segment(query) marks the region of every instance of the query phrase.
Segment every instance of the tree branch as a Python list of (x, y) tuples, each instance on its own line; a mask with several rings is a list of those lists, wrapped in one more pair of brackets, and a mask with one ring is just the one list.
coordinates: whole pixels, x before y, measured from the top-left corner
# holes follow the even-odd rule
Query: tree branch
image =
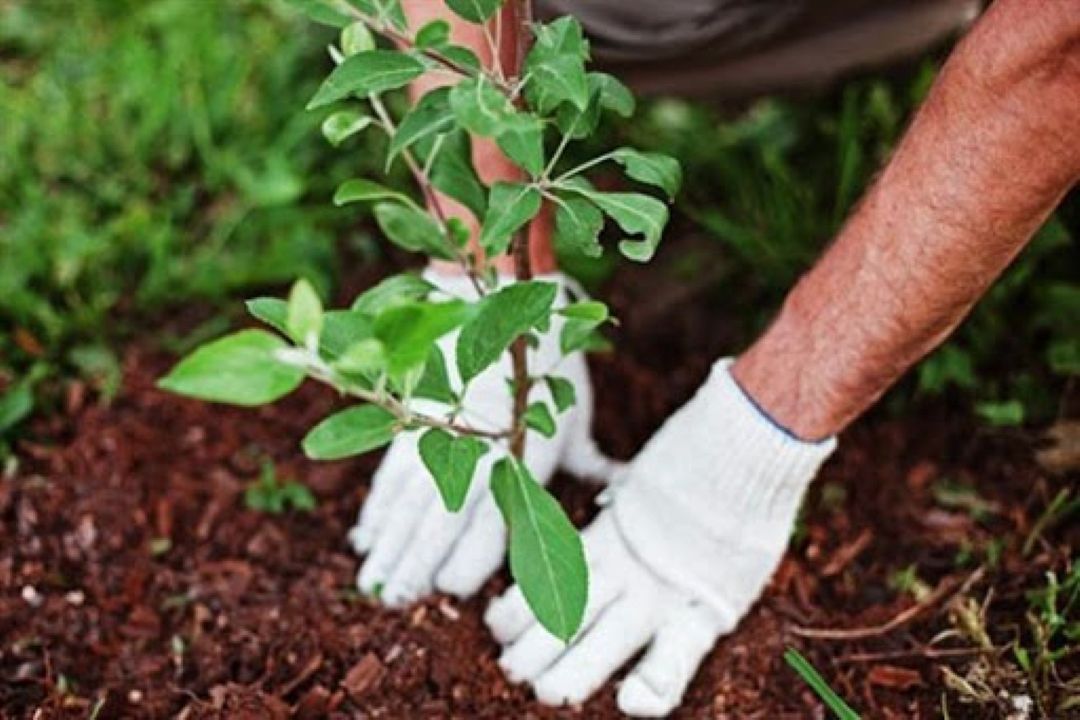
[[(401, 151), (403, 159), (420, 188), (428, 206), (435, 214), (441, 229), (447, 234), (448, 218), (428, 173), (417, 161), (410, 149), (406, 148)], [(447, 235), (449, 248), (480, 297), (484, 297), (487, 293), (471, 262), (467, 253), (454, 246)], [(376, 114), (390, 136), (396, 133), (396, 126), (378, 95), (371, 95), (369, 99)]]
[[(524, 421), (532, 381), (528, 369), (526, 336), (520, 336), (513, 342), (510, 349), (513, 373), (513, 422), (510, 444), (511, 453), (520, 460), (524, 457), (527, 429)], [(532, 0), (513, 0), (503, 12), (512, 12), (516, 25), (514, 66), (513, 71), (515, 79), (521, 74), (532, 33)], [(512, 249), (516, 281), (521, 282), (531, 280), (533, 276), (530, 259), (529, 236), (529, 224), (515, 235), (512, 245)], [(524, 101), (517, 95), (514, 102), (520, 107)]]

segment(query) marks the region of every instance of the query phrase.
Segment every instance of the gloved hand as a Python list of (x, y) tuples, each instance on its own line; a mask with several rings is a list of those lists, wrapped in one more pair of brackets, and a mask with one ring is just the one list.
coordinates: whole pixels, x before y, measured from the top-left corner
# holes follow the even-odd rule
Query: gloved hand
[(758, 597), (785, 551), (802, 495), (819, 467), (836, 446), (833, 438), (817, 443), (802, 442), (771, 422), (742, 391), (729, 374), (730, 359), (719, 362), (698, 394), (662, 427), (607, 491), (609, 505), (585, 532), (585, 551), (590, 570), (590, 595), (581, 632), (568, 647), (538, 626), (516, 586), (490, 604), (485, 620), (504, 649), (499, 662), (512, 681), (530, 682), (542, 703), (581, 703), (643, 646), (651, 646), (617, 691), (619, 709), (633, 716), (660, 717), (676, 708), (702, 659), (718, 638), (732, 630)]
[[(464, 506), (455, 514), (445, 509), (432, 477), (421, 461), (417, 446), (420, 432), (402, 434), (394, 440), (373, 479), (372, 488), (349, 538), (356, 553), (367, 556), (356, 580), (362, 593), (376, 594), (389, 606), (402, 606), (436, 589), (464, 597), (472, 594), (502, 565), (506, 544), (506, 528), (488, 487), (489, 470), (499, 454), (493, 451), (481, 458)], [(580, 352), (563, 358), (559, 348), (560, 317), (553, 317), (550, 330), (541, 336), (538, 346), (529, 350), (529, 369), (534, 376), (550, 372), (574, 383), (578, 403), (557, 418), (558, 433), (550, 439), (530, 431), (526, 446), (526, 461), (539, 483), (546, 483), (560, 466), (578, 477), (607, 480), (616, 466), (599, 452), (591, 437), (592, 391), (584, 356)], [(509, 426), (513, 404), (506, 385), (513, 372), (506, 356), (470, 383), (459, 420), (478, 429), (499, 431)], [(464, 275), (442, 275), (429, 269), (423, 276), (447, 296), (475, 300), (475, 290)], [(412, 403), (417, 412), (439, 417), (446, 416), (447, 407), (431, 400)], [(537, 278), (560, 285), (555, 307), (567, 304), (566, 279), (558, 274)], [(441, 339), (440, 348), (448, 359), (453, 358), (457, 333)], [(529, 399), (551, 401), (545, 382), (535, 384)], [(447, 363), (454, 388), (462, 386), (451, 361)]]

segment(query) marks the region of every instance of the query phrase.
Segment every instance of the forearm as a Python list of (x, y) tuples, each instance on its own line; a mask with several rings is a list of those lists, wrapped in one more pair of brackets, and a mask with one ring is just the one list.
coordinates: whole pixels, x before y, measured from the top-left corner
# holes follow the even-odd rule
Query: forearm
[[(402, 4), (411, 28), (419, 28), (433, 20), (442, 19), (450, 24), (452, 42), (473, 50), (485, 68), (496, 68), (508, 75), (516, 73), (519, 24), (512, 17), (512, 3), (508, 3), (501, 19), (487, 27), (462, 21), (447, 6), (443, 0), (404, 0)], [(500, 180), (520, 180), (523, 174), (501, 151), (492, 139), (473, 137), (473, 163), (481, 180), (489, 185)], [(545, 273), (557, 269), (550, 241), (550, 215), (545, 210), (530, 227), (531, 265), (536, 272)], [(479, 218), (475, 218), (466, 207), (444, 194), (436, 193), (439, 205), (447, 216), (460, 218), (472, 229), (474, 238), (478, 236)], [(414, 103), (426, 93), (451, 81), (445, 74), (434, 72), (423, 76), (410, 86), (410, 96)], [(507, 256), (494, 259), (495, 264), (502, 272), (513, 272), (512, 258)], [(448, 263), (437, 263), (444, 272), (455, 272), (458, 266)], [(474, 243), (473, 252), (480, 253), (479, 248)]]
[(835, 434), (875, 401), (906, 369), (936, 346), (956, 327), (980, 296), (1025, 245), (1080, 174), (1080, 5), (1066, 0), (1031, 3), (1020, 0), (999, 0), (956, 50), (888, 166), (825, 256), (793, 289), (772, 328), (740, 358), (732, 373), (742, 386), (777, 421), (801, 437), (815, 439)]

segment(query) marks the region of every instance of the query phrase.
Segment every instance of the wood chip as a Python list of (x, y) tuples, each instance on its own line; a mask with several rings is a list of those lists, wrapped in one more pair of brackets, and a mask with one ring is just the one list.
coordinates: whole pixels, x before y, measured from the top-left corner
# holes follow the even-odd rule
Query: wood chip
[(341, 683), (343, 687), (353, 699), (360, 699), (366, 694), (378, 688), (386, 674), (386, 668), (374, 653), (368, 653), (350, 669)]
[(917, 670), (891, 665), (876, 665), (868, 672), (867, 679), (869, 683), (882, 687), (904, 691), (924, 685), (921, 674)]
[(839, 548), (821, 572), (823, 577), (832, 577), (843, 571), (852, 562), (870, 545), (873, 535), (869, 529), (864, 529), (855, 540)]

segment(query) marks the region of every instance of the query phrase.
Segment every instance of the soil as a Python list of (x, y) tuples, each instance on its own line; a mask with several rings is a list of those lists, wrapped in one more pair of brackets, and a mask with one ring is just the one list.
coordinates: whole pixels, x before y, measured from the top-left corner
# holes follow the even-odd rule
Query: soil
[[(383, 609), (353, 590), (358, 563), (344, 542), (379, 459), (376, 455), (335, 463), (309, 463), (298, 450), (299, 438), (335, 403), (321, 387), (307, 387), (274, 407), (252, 410), (219, 407), (169, 396), (153, 386), (174, 358), (142, 342), (125, 352), (123, 393), (110, 405), (99, 404), (78, 382), (67, 386), (65, 411), (40, 420), (19, 447), (20, 467), (0, 485), (0, 703), (4, 717), (369, 718), (614, 718), (614, 683), (581, 708), (547, 709), (499, 674), (497, 652), (480, 619), (486, 601), (508, 584), (505, 574), (490, 581), (481, 597), (465, 603), (438, 596), (400, 613)], [(1067, 482), (1038, 468), (1029, 432), (980, 430), (961, 406), (915, 404), (901, 417), (878, 411), (851, 429), (813, 487), (797, 537), (765, 596), (734, 634), (719, 642), (693, 683), (676, 718), (825, 718), (826, 710), (781, 658), (786, 647), (798, 648), (867, 719), (940, 717), (946, 666), (961, 677), (976, 672), (971, 640), (955, 631), (956, 610), (964, 597), (987, 605), (986, 627), (1000, 647), (1026, 630), (1024, 589), (1038, 586), (1047, 569), (1062, 571), (1079, 529), (1050, 526), (1024, 557), (1020, 548), (1048, 503)], [(662, 263), (654, 269), (623, 269), (602, 293), (625, 321), (613, 332), (621, 353), (591, 360), (597, 392), (597, 437), (607, 452), (626, 459), (701, 382), (711, 361), (735, 342), (710, 288), (679, 292)], [(319, 499), (316, 511), (269, 515), (245, 509), (242, 491), (257, 478), (262, 459), (273, 459), (279, 476), (303, 481)], [(806, 638), (798, 628), (875, 628), (911, 610), (917, 601), (889, 584), (896, 573), (913, 565), (936, 599), (912, 620), (857, 640)], [(553, 486), (579, 524), (589, 520), (595, 490), (560, 477)], [(948, 693), (950, 718), (1005, 717), (995, 706), (965, 703)], [(943, 498), (944, 481), (978, 488), (978, 505)], [(972, 577), (995, 537), (1004, 540), (996, 566)], [(1080, 670), (1075, 653), (1058, 666), (1064, 676)], [(1023, 689), (1024, 679), (1003, 681), (1010, 691)]]

